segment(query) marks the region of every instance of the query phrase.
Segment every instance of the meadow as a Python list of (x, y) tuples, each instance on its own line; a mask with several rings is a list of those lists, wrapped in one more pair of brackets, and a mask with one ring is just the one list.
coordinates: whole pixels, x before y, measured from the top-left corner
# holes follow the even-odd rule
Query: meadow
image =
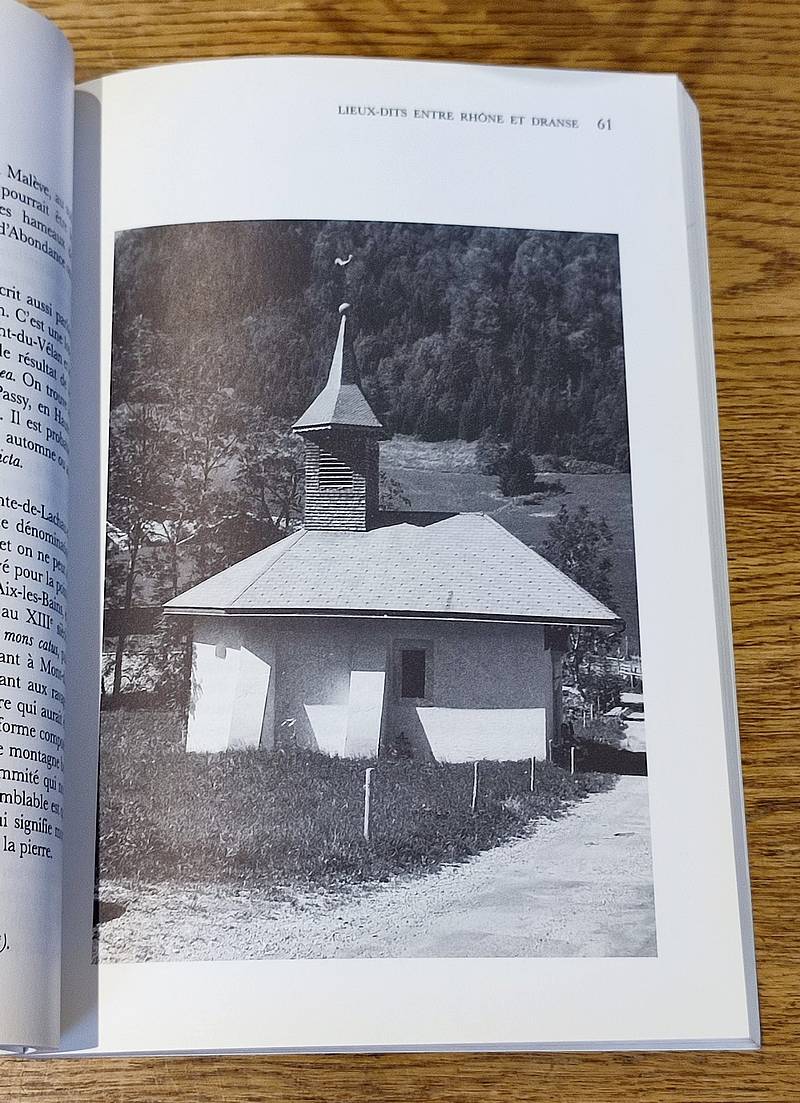
[[(535, 791), (530, 793), (529, 762), (482, 762), (476, 811), (471, 808), (473, 773), (472, 764), (428, 764), (341, 759), (308, 752), (280, 753), (245, 751), (211, 755), (185, 753), (182, 723), (174, 713), (125, 708), (103, 712), (101, 731), (99, 833), (99, 875), (101, 880), (253, 884), (290, 891), (304, 885), (324, 886), (387, 879), (398, 873), (420, 874), (463, 859), (523, 833), (539, 820), (556, 818), (579, 799), (615, 784), (609, 776), (582, 772), (573, 776), (550, 763), (537, 763)], [(372, 829), (369, 843), (363, 837), (364, 779), (366, 766), (373, 766)]]

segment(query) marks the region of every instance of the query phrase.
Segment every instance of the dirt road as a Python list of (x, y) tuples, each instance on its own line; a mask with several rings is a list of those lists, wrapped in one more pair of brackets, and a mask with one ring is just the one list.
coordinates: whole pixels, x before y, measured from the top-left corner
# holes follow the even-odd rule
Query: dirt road
[(528, 836), (483, 853), (466, 862), (417, 879), (401, 879), (344, 893), (313, 893), (280, 902), (261, 891), (225, 888), (107, 885), (103, 898), (126, 906), (123, 914), (100, 925), (100, 955), (102, 961), (217, 960), (252, 958), (506, 956), (648, 956), (656, 953), (646, 777), (621, 777), (613, 789), (589, 796), (560, 819), (541, 824)]

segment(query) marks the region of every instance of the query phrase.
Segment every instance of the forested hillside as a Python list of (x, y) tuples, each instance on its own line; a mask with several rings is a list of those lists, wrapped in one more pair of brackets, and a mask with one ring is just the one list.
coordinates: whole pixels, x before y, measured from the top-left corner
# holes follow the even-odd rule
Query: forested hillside
[(189, 225), (127, 231), (117, 238), (114, 313), (114, 405), (133, 397), (128, 388), (157, 377), (173, 396), (228, 388), (251, 413), (254, 429), (263, 416), (290, 424), (317, 392), (327, 372), (342, 299), (351, 302), (354, 343), (366, 396), (388, 429), (432, 440), (475, 439), (488, 428), (520, 449), (597, 461), (625, 471), (629, 465), (617, 243), (615, 236), (501, 229), (401, 224), (318, 222), (247, 222)]

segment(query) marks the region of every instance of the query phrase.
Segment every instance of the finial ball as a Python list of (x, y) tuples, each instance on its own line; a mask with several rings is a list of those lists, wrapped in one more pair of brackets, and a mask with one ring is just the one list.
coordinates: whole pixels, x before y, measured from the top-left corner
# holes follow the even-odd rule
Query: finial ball
[(340, 305), (338, 309), (339, 309), (339, 315), (343, 315), (351, 308), (349, 303), (345, 302)]

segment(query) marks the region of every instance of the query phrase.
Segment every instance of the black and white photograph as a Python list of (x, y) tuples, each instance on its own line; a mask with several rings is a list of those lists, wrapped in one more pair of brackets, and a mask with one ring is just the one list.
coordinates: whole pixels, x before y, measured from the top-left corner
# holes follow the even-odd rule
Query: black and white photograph
[(101, 715), (95, 951), (98, 962), (209, 961), (281, 958), (655, 957), (657, 950), (648, 806), (646, 713), (639, 631), (618, 239), (614, 234), (381, 222), (261, 221), (154, 226), (120, 232), (115, 246)]

